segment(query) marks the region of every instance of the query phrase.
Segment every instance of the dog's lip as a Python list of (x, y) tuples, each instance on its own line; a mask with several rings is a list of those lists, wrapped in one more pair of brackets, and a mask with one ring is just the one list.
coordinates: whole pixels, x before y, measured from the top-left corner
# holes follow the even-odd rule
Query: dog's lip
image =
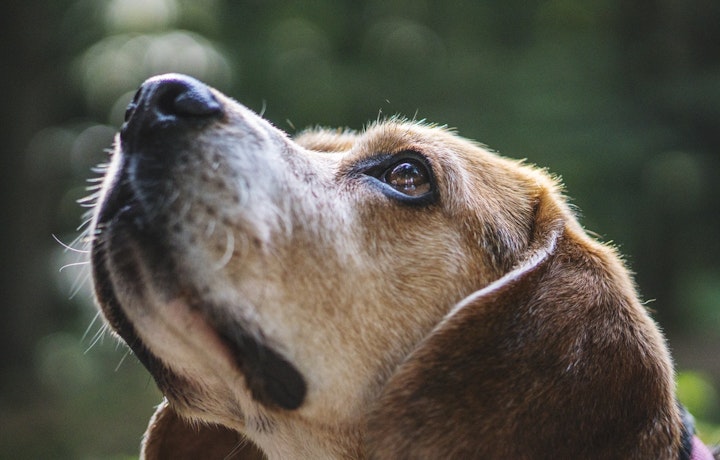
[(193, 306), (194, 303), (182, 297), (177, 297), (168, 301), (155, 312), (162, 317), (162, 327), (154, 328), (152, 337), (149, 346), (153, 354), (162, 356), (164, 361), (168, 362), (171, 367), (182, 361), (183, 357), (174, 357), (178, 350), (178, 341), (184, 346), (192, 349), (204, 358), (221, 367), (230, 367), (237, 371), (242, 370), (244, 361), (236, 346), (222, 336), (203, 311)]
[[(175, 382), (182, 382), (193, 375), (181, 376), (172, 364), (179, 365), (178, 369), (182, 369), (182, 359), (172, 359), (174, 350), (163, 345), (175, 343), (191, 334), (197, 334), (205, 345), (195, 343), (194, 347), (213, 350), (202, 356), (219, 355), (221, 361), (211, 358), (221, 367), (229, 366), (244, 375), (247, 386), (255, 400), (265, 405), (290, 410), (298, 409), (305, 400), (307, 386), (301, 373), (284, 357), (257, 337), (250, 335), (242, 325), (213, 317), (213, 312), (229, 310), (233, 307), (219, 308), (205, 300), (190, 286), (181, 283), (182, 277), (177, 274), (162, 234), (147, 217), (130, 184), (120, 181), (110, 192), (98, 211), (97, 226), (99, 230), (92, 250), (93, 266), (97, 297), (110, 323), (150, 371), (161, 389), (166, 390)], [(161, 295), (167, 299), (157, 310), (161, 312), (166, 334), (162, 341), (143, 338), (129, 317), (117, 295), (111, 274), (114, 268), (117, 272), (115, 278), (120, 277), (135, 291), (142, 293), (146, 279), (139, 274), (152, 272), (153, 289), (160, 290)]]
[(126, 164), (128, 160), (125, 158), (121, 158), (121, 167), (122, 173), (117, 174), (112, 185), (108, 187), (107, 195), (103, 197), (96, 210), (95, 227), (95, 231), (101, 234), (107, 231), (107, 227), (111, 226), (119, 219), (121, 215), (125, 215), (127, 221), (131, 218), (136, 220), (143, 217), (138, 196), (129, 180)]
[(168, 381), (173, 379), (164, 370), (164, 365), (146, 346), (140, 339), (134, 326), (121, 306), (115, 287), (111, 279), (110, 269), (107, 264), (108, 252), (107, 245), (96, 238), (93, 242), (91, 254), (93, 277), (93, 283), (96, 297), (106, 319), (112, 328), (120, 335), (143, 365), (147, 368), (155, 379), (159, 388), (163, 389), (168, 386)]
[(267, 345), (264, 341), (248, 334), (245, 328), (231, 322), (215, 322), (213, 328), (229, 348), (246, 380), (246, 384), (255, 400), (267, 406), (278, 407), (288, 410), (298, 409), (304, 402), (307, 392), (307, 385), (303, 376), (297, 368), (272, 347)]

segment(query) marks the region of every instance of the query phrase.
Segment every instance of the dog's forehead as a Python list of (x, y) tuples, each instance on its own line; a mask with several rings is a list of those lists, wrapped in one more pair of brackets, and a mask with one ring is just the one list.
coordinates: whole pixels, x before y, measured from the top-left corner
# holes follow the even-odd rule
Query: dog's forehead
[(330, 153), (335, 152), (344, 152), (350, 150), (355, 144), (359, 135), (354, 131), (346, 129), (333, 129), (317, 127), (303, 131), (294, 138), (295, 142), (304, 148), (313, 151)]
[(479, 154), (479, 146), (470, 141), (460, 138), (447, 128), (408, 121), (391, 120), (374, 123), (361, 132), (344, 129), (333, 129), (315, 128), (301, 133), (293, 140), (308, 151), (342, 154), (335, 157), (347, 166), (381, 154), (392, 155), (407, 151), (414, 151), (423, 155), (436, 167), (450, 166), (454, 159), (468, 156), (472, 157)]

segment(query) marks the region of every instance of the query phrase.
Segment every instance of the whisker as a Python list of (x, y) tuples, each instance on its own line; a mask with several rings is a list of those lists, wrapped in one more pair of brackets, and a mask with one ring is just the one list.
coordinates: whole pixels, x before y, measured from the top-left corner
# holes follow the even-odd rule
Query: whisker
[(91, 171), (94, 173), (101, 174), (105, 174), (109, 168), (109, 162), (103, 162), (91, 168)]
[(132, 351), (128, 348), (120, 360), (114, 371), (117, 372), (120, 368), (128, 356), (129, 356), (131, 352)]
[[(76, 231), (81, 231), (87, 228), (89, 224), (91, 224), (93, 220), (92, 216), (87, 218), (76, 228)], [(74, 241), (77, 241), (81, 239), (85, 236), (84, 234), (79, 237)]]
[(215, 230), (216, 222), (213, 218), (208, 222), (205, 233), (205, 237), (208, 238), (213, 234)]
[(62, 266), (58, 271), (61, 272), (65, 269), (70, 267), (83, 266), (88, 265), (91, 263), (88, 261), (83, 261), (81, 262), (69, 263)]
[(53, 239), (58, 243), (64, 248), (69, 251), (70, 251), (82, 254), (89, 254), (90, 252), (91, 251), (77, 249), (63, 242), (54, 234), (52, 234)]
[(93, 209), (96, 207), (97, 203), (97, 197), (91, 197), (93, 198), (86, 201), (78, 201), (79, 206), (86, 209)]
[(223, 460), (227, 460), (233, 458), (236, 453), (243, 447), (248, 444), (248, 440), (246, 439), (241, 439), (233, 448), (223, 459)]
[(175, 203), (181, 195), (181, 191), (177, 188), (173, 188), (170, 192), (165, 200), (164, 207), (166, 209), (170, 209)]
[(100, 316), (100, 312), (98, 310), (94, 316), (90, 323), (83, 334), (80, 341), (84, 341), (89, 333), (91, 329)]
[(95, 334), (94, 334), (90, 344), (86, 350), (85, 353), (87, 353), (96, 345), (100, 342), (101, 342), (104, 336), (108, 329), (108, 328), (107, 324), (103, 324)]
[(90, 247), (91, 239), (90, 228), (86, 226), (92, 222), (92, 217), (91, 213), (85, 213), (87, 215), (82, 217), (86, 220), (75, 230), (80, 232), (76, 238), (70, 244), (70, 246), (75, 247)]
[(90, 271), (82, 271), (76, 278), (71, 287), (70, 300), (74, 299), (77, 294), (81, 291), (84, 284), (90, 280)]
[(228, 264), (231, 259), (235, 249), (235, 239), (234, 235), (231, 230), (226, 228), (226, 246), (225, 251), (223, 255), (213, 269), (218, 270), (224, 268)]

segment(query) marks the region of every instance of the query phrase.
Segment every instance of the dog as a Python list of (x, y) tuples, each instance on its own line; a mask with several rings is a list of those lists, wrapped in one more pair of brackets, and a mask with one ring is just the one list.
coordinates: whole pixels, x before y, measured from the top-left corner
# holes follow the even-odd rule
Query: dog
[(142, 445), (142, 458), (341, 459), (542, 459), (546, 458), (645, 459), (711, 458), (675, 398), (672, 362), (663, 336), (639, 300), (630, 275), (615, 250), (590, 238), (578, 223), (556, 179), (537, 167), (501, 157), (443, 127), (395, 118), (374, 123), (361, 132), (315, 128), (291, 138), (247, 108), (189, 76), (170, 74), (146, 80), (131, 102), (97, 196), (92, 223), (91, 259), (96, 299), (108, 323), (147, 368), (165, 397), (152, 419)]

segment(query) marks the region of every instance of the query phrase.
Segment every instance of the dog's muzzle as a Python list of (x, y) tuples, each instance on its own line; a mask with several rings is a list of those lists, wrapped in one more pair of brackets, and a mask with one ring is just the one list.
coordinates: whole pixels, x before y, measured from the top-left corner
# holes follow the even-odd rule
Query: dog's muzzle
[(152, 374), (161, 390), (170, 397), (193, 376), (178, 375), (161, 361), (142, 340), (123, 305), (123, 300), (129, 297), (139, 304), (149, 298), (168, 300), (181, 297), (193, 310), (200, 312), (230, 352), (254, 399), (263, 404), (286, 409), (297, 409), (303, 402), (307, 391), (305, 381), (297, 369), (277, 352), (246, 332), (241, 324), (228, 322), (213, 315), (220, 308), (210, 308), (178, 266), (182, 251), (168, 242), (169, 227), (166, 201), (169, 190), (178, 185), (171, 172), (183, 153), (193, 152), (193, 142), (199, 134), (218, 123), (226, 122), (226, 109), (209, 88), (191, 77), (173, 74), (150, 79), (143, 84), (128, 107), (119, 138), (120, 144), (105, 181), (105, 190), (95, 212), (91, 255), (96, 296), (108, 323), (122, 337)]

